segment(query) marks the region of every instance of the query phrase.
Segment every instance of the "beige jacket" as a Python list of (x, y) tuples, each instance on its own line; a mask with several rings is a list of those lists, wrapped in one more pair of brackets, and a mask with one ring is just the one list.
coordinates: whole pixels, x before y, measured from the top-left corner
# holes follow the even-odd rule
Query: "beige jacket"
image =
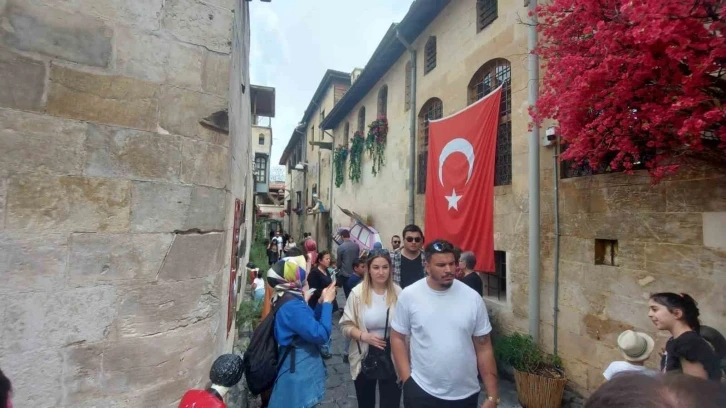
[[(350, 338), (352, 329), (356, 328), (363, 332), (368, 332), (363, 322), (363, 311), (365, 306), (362, 301), (362, 283), (353, 288), (347, 300), (344, 312), (339, 323), (342, 333), (346, 337)], [(369, 345), (367, 343), (351, 338), (349, 353), (349, 362), (352, 378), (356, 379), (361, 370), (361, 364), (368, 352)], [(396, 304), (393, 304), (390, 309), (389, 318), (389, 339), (391, 330), (390, 325), (394, 315)], [(401, 289), (399, 286), (394, 284), (397, 296), (400, 295)], [(360, 344), (360, 353), (358, 346)]]

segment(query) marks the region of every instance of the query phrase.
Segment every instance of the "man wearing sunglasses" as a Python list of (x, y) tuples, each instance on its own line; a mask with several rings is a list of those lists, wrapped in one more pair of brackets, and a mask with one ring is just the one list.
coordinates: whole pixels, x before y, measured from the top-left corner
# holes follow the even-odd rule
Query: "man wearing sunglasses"
[(424, 271), (425, 259), (422, 249), (424, 240), (424, 236), (421, 228), (416, 225), (412, 224), (405, 227), (402, 233), (403, 239), (403, 247), (396, 250), (391, 254), (392, 265), (393, 269), (393, 281), (403, 289), (424, 277), (425, 275)]
[[(487, 397), (481, 408), (495, 408), (499, 403), (497, 387), (497, 369), (490, 337), (491, 327), (484, 302), (476, 292), (455, 278), (456, 261), (453, 244), (442, 240), (437, 240), (425, 246), (426, 278), (416, 282), (400, 293), (391, 327), (391, 347), (398, 374), (403, 382), (404, 408), (427, 408), (432, 407), (477, 408), (480, 388), (477, 372), (481, 375), (486, 389)], [(410, 345), (405, 339), (410, 335)]]
[(400, 248), (401, 244), (401, 240), (400, 236), (396, 235), (394, 235), (391, 240), (392, 251), (395, 251)]

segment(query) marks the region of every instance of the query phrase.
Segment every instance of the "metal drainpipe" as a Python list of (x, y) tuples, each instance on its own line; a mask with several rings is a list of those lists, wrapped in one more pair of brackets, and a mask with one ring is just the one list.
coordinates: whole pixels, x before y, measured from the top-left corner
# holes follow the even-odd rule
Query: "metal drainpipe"
[(326, 237), (328, 245), (327, 246), (328, 251), (332, 253), (332, 218), (333, 200), (334, 178), (334, 172), (333, 161), (335, 149), (335, 135), (324, 131), (326, 133), (331, 136), (332, 142), (332, 148), (330, 154), (330, 169), (331, 177), (330, 175), (329, 196), (328, 221), (326, 224), (326, 229), (329, 223), (330, 226), (330, 234)]
[[(529, 246), (529, 314), (529, 333), (537, 344), (539, 340), (540, 312), (540, 181), (539, 138), (540, 130), (537, 125), (533, 125), (530, 133), (529, 142)], [(528, 27), (528, 70), (529, 106), (534, 107), (537, 101), (538, 95), (539, 67), (538, 56), (533, 52), (536, 47), (538, 39), (536, 9), (538, 0), (530, 0), (529, 9), (531, 21)]]
[(554, 355), (557, 356), (558, 352), (558, 318), (559, 310), (558, 306), (559, 284), (559, 271), (560, 249), (560, 234), (559, 211), (559, 136), (556, 134), (554, 156), (554, 212), (555, 234), (554, 257), (554, 305), (553, 312), (554, 332), (553, 345)]
[(411, 64), (410, 116), (410, 144), (409, 157), (410, 161), (409, 172), (409, 210), (409, 224), (415, 224), (415, 204), (416, 148), (415, 144), (416, 140), (416, 50), (403, 38), (398, 30), (396, 30), (396, 37), (404, 46), (409, 51)]

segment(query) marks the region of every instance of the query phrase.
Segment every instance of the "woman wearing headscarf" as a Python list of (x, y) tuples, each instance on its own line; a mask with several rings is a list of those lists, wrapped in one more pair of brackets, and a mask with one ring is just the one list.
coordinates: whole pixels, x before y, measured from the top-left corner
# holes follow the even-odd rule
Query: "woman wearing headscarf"
[(308, 306), (307, 299), (310, 295), (306, 283), (308, 273), (304, 256), (297, 256), (293, 258), (285, 258), (279, 261), (268, 271), (267, 282), (274, 290), (273, 302), (287, 293), (295, 297), (284, 303), (275, 313), (274, 334), (280, 348), (279, 355), (283, 355), (285, 349), (292, 345), (289, 355), (281, 364), (269, 404), (269, 408), (309, 408), (323, 402), (327, 373), (318, 347), (328, 343), (332, 329), (332, 303), (336, 295), (336, 288), (334, 284), (323, 290), (318, 304), (314, 310)]

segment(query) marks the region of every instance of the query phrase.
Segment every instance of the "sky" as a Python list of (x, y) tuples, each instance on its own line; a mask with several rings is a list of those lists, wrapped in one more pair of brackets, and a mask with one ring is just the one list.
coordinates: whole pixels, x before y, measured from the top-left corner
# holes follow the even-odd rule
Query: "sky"
[(413, 1), (406, 0), (273, 0), (269, 2), (250, 1), (251, 31), (250, 72), (252, 84), (276, 87), (276, 116), (272, 121), (273, 139), (271, 165), (277, 165), (294, 128), (298, 124), (327, 68), (350, 73), (356, 67), (363, 68), (391, 24), (401, 21)]

